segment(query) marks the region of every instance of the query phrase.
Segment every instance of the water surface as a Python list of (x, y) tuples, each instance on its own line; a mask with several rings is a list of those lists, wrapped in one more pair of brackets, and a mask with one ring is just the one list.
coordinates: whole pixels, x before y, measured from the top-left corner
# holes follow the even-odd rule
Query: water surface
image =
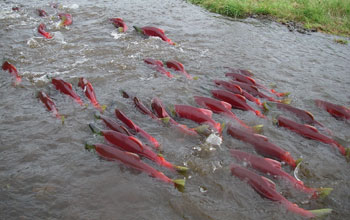
[[(273, 22), (252, 19), (234, 20), (214, 14), (180, 0), (118, 1), (63, 1), (58, 9), (50, 8), (50, 1), (1, 1), (0, 6), (0, 48), (3, 61), (8, 60), (16, 66), (24, 80), (21, 85), (14, 87), (11, 76), (2, 70), (0, 81), (0, 156), (0, 219), (213, 219), (217, 220), (234, 219), (302, 219), (281, 206), (261, 197), (249, 185), (230, 175), (229, 166), (234, 160), (229, 154), (229, 149), (239, 149), (254, 153), (250, 146), (230, 137), (224, 132), (224, 143), (219, 147), (207, 146), (202, 139), (185, 136), (174, 129), (156, 123), (136, 110), (130, 100), (124, 98), (119, 94), (121, 89), (137, 96), (149, 107), (152, 97), (158, 97), (168, 106), (175, 104), (194, 104), (193, 95), (210, 96), (210, 89), (215, 88), (212, 79), (225, 79), (225, 67), (248, 69), (255, 73), (255, 79), (263, 85), (277, 84), (277, 91), (290, 91), (293, 105), (312, 112), (317, 120), (324, 124), (349, 146), (350, 138), (350, 124), (338, 121), (314, 105), (313, 99), (322, 99), (350, 107), (350, 53), (349, 46), (336, 44), (333, 36), (316, 33), (305, 35), (288, 31), (285, 27)], [(87, 125), (92, 122), (103, 128), (102, 123), (94, 119), (93, 115), (96, 110), (90, 104), (85, 108), (78, 105), (70, 98), (60, 93), (50, 84), (47, 76), (61, 78), (71, 83), (85, 103), (89, 103), (77, 85), (79, 77), (85, 77), (92, 83), (100, 103), (107, 105), (105, 115), (114, 117), (114, 109), (119, 108), (161, 143), (166, 159), (180, 165), (185, 164), (191, 168), (186, 184), (186, 191), (182, 194), (171, 186), (121, 165), (102, 160), (94, 153), (84, 150), (84, 144), (102, 142), (102, 138), (93, 135)], [(339, 153), (327, 145), (303, 138), (257, 117), (251, 113), (233, 110), (239, 117), (249, 124), (264, 124), (264, 134), (272, 141), (290, 152), (295, 158), (304, 157), (303, 167), (311, 172), (310, 176), (300, 173), (300, 178), (310, 187), (333, 187), (335, 191), (325, 200), (311, 200), (282, 181), (275, 180), (278, 190), (291, 201), (306, 209), (331, 208), (335, 211), (324, 219), (346, 219), (350, 217), (350, 201), (349, 190), (350, 184), (349, 165)], [(183, 63), (188, 73), (199, 78), (191, 81), (174, 72), (177, 77), (173, 79), (166, 78), (144, 64), (145, 57), (164, 60), (174, 59)], [(177, 45), (172, 46), (156, 38), (143, 38), (131, 29), (133, 25), (140, 26), (154, 26), (164, 29), (166, 33)], [(47, 92), (54, 100), (59, 110), (66, 118), (64, 125), (50, 114), (35, 95), (40, 90)], [(35, 13), (38, 8), (44, 9), (53, 17), (59, 12), (67, 12), (73, 14), (73, 25), (66, 28), (57, 28), (58, 19), (41, 18)], [(120, 34), (108, 20), (113, 17), (122, 17), (130, 28), (125, 34)], [(37, 27), (42, 22), (46, 24), (48, 31), (54, 34), (54, 39), (46, 40), (37, 33)], [(179, 175), (155, 166), (172, 178), (185, 178)], [(214, 114), (214, 120), (227, 123), (227, 118)], [(197, 124), (184, 120), (179, 121), (193, 127)], [(16, 4), (20, 7), (19, 13), (11, 10)], [(267, 117), (283, 113), (274, 110)], [(292, 173), (288, 167), (284, 166), (285, 170)]]

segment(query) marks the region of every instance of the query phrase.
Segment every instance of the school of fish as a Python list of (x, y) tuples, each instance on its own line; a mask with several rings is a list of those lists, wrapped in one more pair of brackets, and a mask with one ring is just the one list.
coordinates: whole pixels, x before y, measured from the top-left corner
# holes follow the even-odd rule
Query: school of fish
[[(193, 106), (175, 102), (172, 106), (165, 106), (159, 98), (153, 97), (151, 103), (145, 104), (136, 96), (129, 95), (127, 91), (122, 91), (123, 97), (131, 100), (138, 111), (160, 126), (175, 128), (179, 132), (200, 139), (204, 139), (213, 134), (221, 138), (225, 129), (228, 135), (253, 147), (258, 155), (234, 149), (229, 151), (234, 161), (229, 167), (232, 175), (247, 182), (253, 189), (263, 197), (283, 205), (288, 210), (304, 217), (310, 218), (331, 213), (331, 209), (306, 210), (291, 202), (276, 191), (275, 184), (270, 178), (284, 179), (292, 186), (314, 199), (330, 195), (332, 188), (315, 188), (307, 186), (302, 182), (283, 169), (282, 164), (288, 164), (292, 170), (300, 166), (301, 160), (297, 159), (288, 151), (286, 146), (279, 146), (267, 137), (260, 134), (261, 126), (250, 125), (239, 118), (233, 111), (250, 111), (257, 117), (264, 119), (281, 128), (289, 130), (312, 141), (318, 141), (331, 146), (336, 149), (335, 153), (340, 157), (349, 160), (350, 154), (349, 148), (342, 145), (332, 138), (333, 133), (322, 124), (316, 120), (311, 112), (292, 106), (286, 97), (290, 94), (269, 89), (255, 80), (253, 73), (247, 70), (229, 68), (225, 75), (227, 80), (214, 80), (211, 84), (217, 88), (210, 90), (212, 97), (202, 96), (194, 96), (190, 98), (199, 106)], [(185, 173), (189, 168), (173, 164), (165, 159), (166, 152), (161, 152), (161, 143), (118, 108), (113, 110), (115, 118), (105, 116), (106, 107), (99, 103), (91, 82), (83, 77), (79, 78), (76, 86), (62, 79), (54, 77), (49, 79), (56, 90), (70, 97), (83, 108), (87, 105), (77, 91), (75, 87), (80, 87), (87, 99), (97, 111), (95, 118), (103, 121), (105, 128), (99, 128), (93, 124), (88, 125), (93, 133), (104, 137), (106, 143), (86, 143), (85, 149), (94, 150), (100, 157), (110, 161), (116, 161), (128, 167), (144, 172), (161, 181), (172, 185), (181, 191), (185, 190), (185, 177), (174, 179), (167, 177)], [(164, 79), (173, 78), (178, 74), (190, 81), (196, 79), (187, 72), (183, 64), (176, 60), (161, 61), (150, 58), (145, 58), (144, 63), (162, 75)], [(316, 99), (315, 105), (326, 111), (336, 119), (350, 122), (350, 108), (332, 103), (328, 101)], [(133, 26), (136, 32), (146, 37), (157, 37), (172, 46), (177, 45), (165, 35), (165, 31), (159, 28), (151, 26), (140, 27)], [(53, 100), (44, 90), (37, 91), (37, 96), (47, 109), (55, 117), (64, 121), (64, 117), (60, 113)], [(19, 85), (24, 79), (13, 64), (16, 60), (6, 60), (2, 65), (3, 72), (8, 72), (14, 79), (14, 86)], [(130, 30), (122, 18), (110, 18), (110, 22), (123, 34)], [(60, 26), (66, 26), (73, 25), (73, 15), (62, 12), (56, 15), (61, 21)], [(48, 32), (44, 23), (40, 23), (37, 29), (38, 33), (48, 40), (53, 39), (54, 35)], [(275, 118), (269, 118), (266, 112), (273, 108), (281, 110), (282, 114)], [(213, 113), (225, 116), (227, 120), (222, 124), (213, 119)], [(191, 121), (199, 125), (196, 127), (190, 127), (184, 124), (180, 123), (178, 119)], [(167, 175), (153, 167), (151, 164), (167, 168), (169, 174)], [(36, 9), (39, 17), (49, 17), (48, 13), (42, 9)], [(288, 118), (289, 114), (297, 117), (298, 121)]]

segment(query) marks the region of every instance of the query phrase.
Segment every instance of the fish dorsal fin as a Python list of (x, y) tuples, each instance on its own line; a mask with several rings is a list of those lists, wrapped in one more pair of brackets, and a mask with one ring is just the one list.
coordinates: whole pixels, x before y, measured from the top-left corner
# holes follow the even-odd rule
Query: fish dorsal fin
[(163, 108), (161, 108), (161, 116), (162, 118), (166, 118), (169, 117), (167, 111)]
[(213, 112), (210, 110), (202, 108), (200, 108), (200, 111), (204, 114), (209, 117), (212, 117)]
[(223, 81), (221, 80), (213, 80), (213, 82), (217, 85), (221, 85)]
[(270, 158), (264, 158), (264, 160), (274, 167), (278, 169), (281, 169), (281, 163), (280, 162)]
[(231, 110), (232, 106), (232, 105), (224, 101), (221, 101), (222, 105), (228, 110)]
[(306, 124), (304, 124), (304, 126), (311, 130), (315, 132), (318, 132), (317, 128), (313, 126)]
[(164, 67), (163, 62), (159, 60), (156, 60), (154, 61), (157, 66), (159, 66)]
[(245, 77), (250, 81), (255, 85), (256, 85), (256, 81), (252, 78), (248, 76)]
[(135, 130), (136, 131), (137, 131), (137, 127), (135, 123), (128, 118), (125, 114), (118, 109), (115, 109), (115, 111), (117, 118), (127, 125), (130, 128)]
[(184, 70), (184, 67), (182, 63), (178, 62), (176, 62), (178, 66), (179, 65), (182, 70)]
[(252, 88), (257, 91), (259, 91), (257, 87), (255, 85), (251, 85), (251, 89)]
[(122, 125), (120, 125), (120, 128), (123, 129), (125, 133), (129, 136), (133, 135), (127, 130), (127, 128)]
[(154, 60), (150, 58), (146, 58), (145, 60), (144, 58), (144, 62), (148, 64), (151, 64), (155, 61)]
[(246, 98), (243, 96), (239, 94), (234, 94), (235, 96), (245, 102), (246, 102)]
[(136, 154), (131, 152), (126, 152), (124, 153), (131, 157), (139, 161), (140, 161), (140, 159), (139, 155)]
[(158, 29), (161, 33), (165, 34), (165, 31), (162, 29), (158, 28)]
[(140, 148), (142, 152), (144, 148), (142, 142), (138, 139), (132, 136), (127, 137), (134, 142), (135, 142)]
[(268, 186), (274, 190), (276, 189), (276, 186), (274, 182), (269, 179), (265, 177), (261, 176), (261, 178)]
[(243, 92), (242, 88), (238, 85), (234, 85), (236, 84), (232, 85), (238, 90), (240, 91), (240, 94), (244, 93)]
[(314, 117), (312, 113), (308, 111), (306, 111), (306, 115), (307, 113), (312, 119), (313, 121), (314, 119)]
[(268, 141), (268, 138), (266, 136), (259, 134), (254, 134), (255, 137), (263, 139), (264, 141)]
[(71, 89), (72, 89), (72, 84), (69, 83), (62, 80), (62, 82), (66, 85)]

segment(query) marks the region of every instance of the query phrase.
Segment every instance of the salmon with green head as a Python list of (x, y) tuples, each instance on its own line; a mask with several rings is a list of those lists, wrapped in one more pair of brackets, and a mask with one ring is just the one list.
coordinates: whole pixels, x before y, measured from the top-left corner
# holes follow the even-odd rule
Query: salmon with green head
[(235, 164), (231, 164), (231, 174), (245, 181), (258, 193), (262, 196), (268, 199), (273, 201), (278, 202), (284, 206), (290, 211), (307, 218), (313, 218), (331, 213), (333, 209), (326, 209), (308, 210), (301, 208), (297, 205), (291, 202), (284, 197), (276, 190), (276, 186), (274, 182), (267, 178), (259, 175), (245, 168)]
[(149, 174), (150, 176), (160, 180), (166, 183), (172, 184), (180, 191), (184, 190), (185, 183), (185, 179), (171, 179), (163, 173), (159, 171), (147, 164), (141, 161), (140, 157), (136, 154), (129, 152), (120, 150), (116, 148), (103, 144), (86, 144), (85, 147), (88, 150), (95, 149), (98, 154), (103, 158), (112, 161), (119, 161), (127, 166)]
[(231, 155), (237, 159), (241, 161), (247, 162), (248, 166), (250, 166), (256, 170), (270, 175), (274, 177), (278, 177), (284, 179), (297, 189), (308, 194), (313, 198), (323, 198), (329, 195), (333, 188), (312, 188), (305, 186), (303, 182), (294, 178), (294, 177), (290, 175), (282, 169), (281, 164), (279, 161), (274, 160), (270, 158), (265, 158), (261, 157), (245, 152), (237, 150), (231, 150)]
[(185, 172), (188, 168), (180, 166), (173, 165), (173, 164), (165, 160), (164, 157), (156, 153), (147, 145), (143, 144), (140, 140), (133, 136), (129, 136), (112, 130), (101, 130), (92, 124), (88, 124), (93, 133), (98, 134), (102, 136), (110, 143), (115, 147), (126, 151), (131, 152), (144, 157), (154, 162), (159, 165), (167, 168), (172, 171)]

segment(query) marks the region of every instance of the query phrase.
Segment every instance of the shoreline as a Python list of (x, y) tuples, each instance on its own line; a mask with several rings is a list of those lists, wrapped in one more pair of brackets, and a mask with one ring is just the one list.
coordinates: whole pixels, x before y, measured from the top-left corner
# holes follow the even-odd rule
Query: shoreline
[(326, 0), (322, 1), (314, 0), (302, 0), (298, 1), (294, 0), (247, 0), (243, 1), (239, 0), (188, 0), (188, 2), (202, 7), (211, 12), (234, 18), (247, 18), (249, 17), (274, 21), (286, 26), (291, 31), (297, 31), (303, 34), (311, 32), (320, 32), (336, 36), (350, 38), (350, 0), (346, 0), (342, 1), (338, 0)]

